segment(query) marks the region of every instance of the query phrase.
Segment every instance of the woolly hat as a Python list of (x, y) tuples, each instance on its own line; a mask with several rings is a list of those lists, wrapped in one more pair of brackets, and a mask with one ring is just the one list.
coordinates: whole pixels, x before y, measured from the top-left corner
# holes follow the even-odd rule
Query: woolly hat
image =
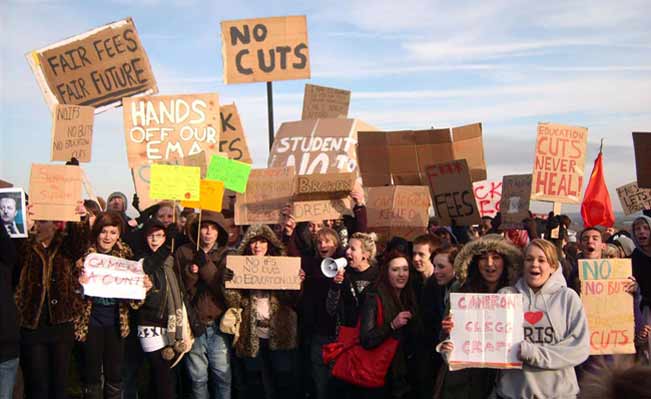
[(123, 200), (124, 206), (123, 212), (124, 210), (125, 212), (128, 206), (128, 201), (126, 195), (121, 192), (117, 192), (117, 191), (112, 193), (108, 196), (107, 203), (107, 204), (111, 202), (112, 199), (116, 197), (119, 197)]
[(633, 240), (623, 235), (622, 235), (615, 240), (615, 245), (619, 246), (624, 252), (626, 256), (626, 257), (630, 257), (635, 249), (635, 244)]

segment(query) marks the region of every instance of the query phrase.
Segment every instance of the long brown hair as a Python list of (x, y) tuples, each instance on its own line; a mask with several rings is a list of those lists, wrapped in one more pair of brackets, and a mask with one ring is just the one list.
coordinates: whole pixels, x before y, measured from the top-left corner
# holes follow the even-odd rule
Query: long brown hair
[(124, 230), (124, 223), (122, 218), (119, 213), (112, 211), (105, 211), (98, 216), (95, 222), (92, 227), (91, 232), (91, 245), (96, 245), (98, 237), (104, 227), (109, 226), (113, 226), (118, 228), (120, 236)]
[[(392, 250), (383, 256), (383, 262), (380, 267), (380, 272), (378, 278), (377, 287), (385, 292), (389, 293), (394, 301), (401, 310), (410, 310), (413, 314), (416, 310), (416, 302), (415, 295), (411, 286), (413, 273), (411, 271), (412, 270), (411, 263), (407, 255), (397, 250)], [(390, 285), (389, 278), (389, 263), (393, 260), (398, 258), (404, 258), (409, 266), (410, 271), (408, 281), (405, 286), (401, 291), (399, 297), (396, 293), (395, 289)]]

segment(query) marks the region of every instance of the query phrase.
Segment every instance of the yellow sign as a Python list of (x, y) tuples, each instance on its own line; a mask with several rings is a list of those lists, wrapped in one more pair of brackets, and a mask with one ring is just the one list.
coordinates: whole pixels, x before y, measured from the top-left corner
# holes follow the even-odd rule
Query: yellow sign
[(201, 180), (200, 185), (200, 201), (182, 201), (181, 205), (185, 207), (205, 210), (209, 210), (221, 213), (224, 190), (224, 183), (220, 181), (208, 180)]
[(150, 195), (151, 199), (164, 200), (200, 201), (200, 167), (191, 167), (171, 165), (152, 164), (150, 174)]

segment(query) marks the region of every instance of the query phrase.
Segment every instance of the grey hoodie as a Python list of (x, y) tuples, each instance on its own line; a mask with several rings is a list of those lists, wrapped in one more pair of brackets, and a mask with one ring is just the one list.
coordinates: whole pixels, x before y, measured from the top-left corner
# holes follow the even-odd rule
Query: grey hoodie
[(582, 302), (577, 294), (567, 287), (560, 265), (540, 290), (536, 294), (521, 277), (514, 287), (503, 288), (500, 292), (507, 293), (519, 293), (523, 294), (524, 322), (524, 340), (521, 344), (522, 369), (500, 370), (496, 390), (497, 396), (505, 398), (576, 398), (579, 388), (574, 368), (588, 358), (590, 349), (588, 325)]

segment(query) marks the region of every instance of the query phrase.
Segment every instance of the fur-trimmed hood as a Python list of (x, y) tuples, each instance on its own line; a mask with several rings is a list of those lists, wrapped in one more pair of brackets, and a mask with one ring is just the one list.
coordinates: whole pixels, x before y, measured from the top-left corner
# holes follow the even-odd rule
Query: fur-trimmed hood
[(508, 271), (509, 283), (513, 284), (517, 281), (521, 274), (523, 259), (522, 251), (499, 235), (491, 234), (465, 244), (455, 259), (454, 265), (456, 276), (460, 284), (464, 283), (468, 275), (468, 269), (474, 257), (486, 252), (494, 251), (507, 258), (510, 268)]
[(255, 237), (260, 237), (265, 238), (270, 247), (275, 247), (278, 253), (283, 256), (287, 253), (284, 245), (278, 238), (271, 228), (266, 225), (255, 224), (249, 227), (246, 232), (237, 251), (238, 255), (243, 255), (246, 249)]

